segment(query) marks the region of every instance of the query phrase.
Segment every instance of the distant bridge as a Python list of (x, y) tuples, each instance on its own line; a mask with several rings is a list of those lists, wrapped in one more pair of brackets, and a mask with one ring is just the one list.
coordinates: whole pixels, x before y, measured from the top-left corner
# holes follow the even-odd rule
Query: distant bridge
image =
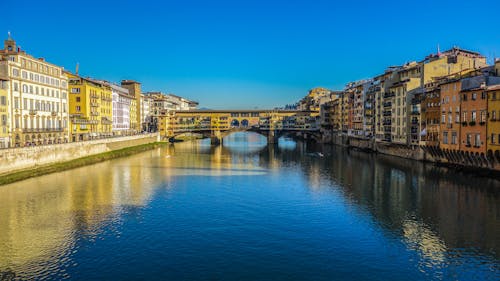
[(269, 143), (277, 143), (280, 136), (287, 135), (301, 136), (305, 138), (319, 138), (319, 111), (277, 110), (192, 110), (190, 111), (171, 111), (158, 117), (159, 119), (159, 131), (163, 139), (172, 139), (182, 134), (189, 133), (197, 133), (207, 138), (211, 138), (212, 144), (218, 144), (222, 143), (224, 137), (234, 132), (249, 131), (256, 132), (267, 137)]

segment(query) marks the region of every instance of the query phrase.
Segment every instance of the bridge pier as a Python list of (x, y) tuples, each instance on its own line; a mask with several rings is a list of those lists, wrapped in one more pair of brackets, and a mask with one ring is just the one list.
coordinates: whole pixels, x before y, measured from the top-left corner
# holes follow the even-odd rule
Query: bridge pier
[(223, 142), (223, 138), (221, 132), (218, 130), (213, 130), (211, 133), (210, 139), (211, 141), (211, 145), (221, 145)]
[(267, 135), (268, 143), (269, 144), (277, 144), (278, 142), (279, 137), (278, 132), (274, 130), (270, 130), (268, 136)]

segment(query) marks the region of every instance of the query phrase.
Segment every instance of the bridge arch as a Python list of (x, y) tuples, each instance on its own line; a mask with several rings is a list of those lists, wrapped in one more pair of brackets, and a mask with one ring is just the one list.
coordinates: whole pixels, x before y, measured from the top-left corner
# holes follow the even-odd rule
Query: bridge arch
[(240, 124), (241, 127), (245, 127), (243, 128), (249, 127), (249, 121), (247, 119), (243, 119)]
[(240, 122), (236, 119), (233, 119), (231, 122), (230, 126), (233, 128), (235, 127), (239, 127), (240, 126)]

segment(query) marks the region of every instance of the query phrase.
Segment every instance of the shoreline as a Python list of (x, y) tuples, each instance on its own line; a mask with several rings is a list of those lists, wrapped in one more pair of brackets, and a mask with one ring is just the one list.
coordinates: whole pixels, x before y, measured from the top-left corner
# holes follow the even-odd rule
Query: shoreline
[(81, 167), (106, 161), (114, 159), (128, 156), (167, 145), (169, 144), (165, 142), (153, 142), (151, 143), (143, 144), (110, 151), (93, 155), (83, 157), (67, 161), (44, 165), (33, 168), (30, 168), (0, 175), (0, 186), (6, 185), (31, 178), (72, 169)]
[(456, 163), (450, 163), (438, 161), (432, 161), (428, 159), (416, 159), (412, 157), (406, 157), (400, 154), (395, 154), (385, 153), (381, 151), (374, 150), (369, 148), (350, 145), (343, 145), (330, 142), (331, 143), (324, 143), (332, 146), (336, 146), (345, 148), (349, 150), (357, 151), (377, 155), (382, 155), (387, 157), (391, 157), (409, 160), (430, 165), (437, 167), (443, 167), (451, 170), (455, 172), (460, 173), (494, 179), (500, 179), (500, 171), (488, 168), (482, 167), (474, 167), (460, 164)]

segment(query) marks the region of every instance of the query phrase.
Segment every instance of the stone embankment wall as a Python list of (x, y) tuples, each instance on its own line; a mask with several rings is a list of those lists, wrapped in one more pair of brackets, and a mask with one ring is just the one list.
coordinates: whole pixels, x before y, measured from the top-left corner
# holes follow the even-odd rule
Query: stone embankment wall
[(10, 173), (19, 170), (27, 169), (42, 165), (68, 161), (92, 155), (139, 145), (155, 142), (158, 140), (158, 134), (147, 134), (123, 137), (110, 138), (90, 141), (51, 145), (4, 149), (0, 150), (0, 174)]

